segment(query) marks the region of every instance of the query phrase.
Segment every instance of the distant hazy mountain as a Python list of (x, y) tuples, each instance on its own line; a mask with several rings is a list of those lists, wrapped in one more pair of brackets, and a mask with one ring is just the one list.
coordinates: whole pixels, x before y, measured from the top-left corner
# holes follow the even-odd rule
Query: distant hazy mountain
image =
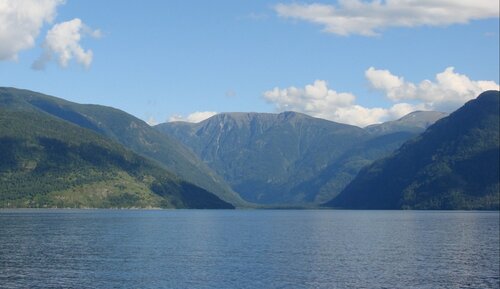
[(420, 136), (407, 142), (391, 156), (380, 160), (363, 169), (353, 181), (334, 199), (326, 204), (329, 206), (358, 209), (397, 209), (401, 208), (424, 209), (499, 209), (499, 159), (499, 91), (489, 91), (481, 94), (478, 98), (467, 103), (460, 109), (432, 125)]
[[(119, 207), (210, 208), (232, 208), (234, 207), (203, 189), (182, 180), (160, 167), (155, 163), (128, 150), (119, 144), (93, 132), (35, 109), (27, 110), (13, 103), (14, 99), (4, 97), (0, 93), (0, 207), (96, 207), (100, 208)], [(6, 102), (11, 108), (6, 108)]]
[(443, 112), (429, 111), (415, 111), (399, 119), (394, 121), (390, 121), (380, 124), (376, 124), (365, 127), (365, 130), (373, 134), (379, 135), (386, 134), (403, 131), (415, 133), (421, 133), (431, 125), (440, 119), (447, 116), (448, 114)]
[(219, 176), (208, 167), (194, 154), (176, 140), (158, 132), (143, 121), (129, 114), (114, 108), (96, 105), (88, 105), (78, 104), (54, 97), (30, 91), (11, 88), (0, 88), (0, 107), (15, 108), (31, 111), (42, 111), (56, 117), (72, 123), (84, 128), (92, 130), (121, 144), (139, 154), (157, 161), (160, 165), (176, 174), (183, 179), (216, 194), (221, 198), (236, 205), (244, 203)]
[(293, 112), (285, 112), (280, 114), (258, 113), (223, 113), (199, 123), (173, 122), (157, 125), (157, 129), (176, 138), (188, 146), (204, 161), (219, 174), (245, 199), (252, 202), (267, 204), (296, 204), (325, 202), (340, 192), (355, 176), (361, 168), (376, 159), (390, 153), (415, 134), (410, 129), (408, 124), (402, 132), (394, 129), (387, 133), (376, 135), (358, 127), (328, 121)]

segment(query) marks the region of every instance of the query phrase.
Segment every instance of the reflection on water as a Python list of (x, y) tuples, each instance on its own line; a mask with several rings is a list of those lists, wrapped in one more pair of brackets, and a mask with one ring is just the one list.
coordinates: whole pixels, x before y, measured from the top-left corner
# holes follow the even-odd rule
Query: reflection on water
[(5, 288), (432, 288), (499, 288), (499, 212), (354, 211), (273, 211), (269, 210), (235, 211), (203, 211), (193, 210), (157, 211), (78, 210), (0, 210), (0, 287)]

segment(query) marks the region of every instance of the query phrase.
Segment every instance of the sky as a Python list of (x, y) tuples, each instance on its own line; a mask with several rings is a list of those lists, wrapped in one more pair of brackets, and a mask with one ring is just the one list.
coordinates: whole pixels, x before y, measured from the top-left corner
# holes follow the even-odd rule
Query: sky
[(372, 1), (344, 0), (334, 1), (188, 0), (105, 0), (0, 0), (0, 85), (33, 90), (80, 103), (94, 103), (119, 108), (152, 124), (178, 120), (197, 122), (220, 112), (279, 112), (291, 110), (334, 121), (361, 126), (396, 119), (414, 110), (434, 110), (451, 112), (483, 91), (499, 88), (499, 4), (497, 0), (400, 0)]

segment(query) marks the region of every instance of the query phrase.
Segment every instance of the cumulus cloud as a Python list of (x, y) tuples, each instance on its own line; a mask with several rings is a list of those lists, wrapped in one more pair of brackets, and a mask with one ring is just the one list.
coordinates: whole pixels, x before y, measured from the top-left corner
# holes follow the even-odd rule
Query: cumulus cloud
[(453, 0), (436, 0), (432, 1), (412, 0), (390, 0), (382, 1), (340, 0), (338, 5), (320, 4), (277, 4), (274, 9), (280, 17), (302, 20), (322, 25), (325, 32), (346, 36), (353, 34), (372, 36), (379, 34), (381, 30), (391, 27), (443, 26), (467, 23), (474, 20), (499, 17), (499, 2), (492, 0)]
[(389, 107), (376, 107), (370, 108), (362, 106), (356, 103), (356, 97), (350, 93), (338, 92), (328, 87), (327, 83), (322, 80), (316, 80), (313, 84), (307, 85), (303, 88), (291, 87), (282, 89), (277, 87), (271, 90), (264, 92), (263, 96), (270, 103), (274, 104), (277, 111), (284, 111), (289, 110), (301, 112), (317, 117), (363, 127), (372, 124), (399, 118), (415, 110), (428, 110), (451, 111), (456, 109), (467, 101), (476, 97), (482, 92), (489, 89), (499, 90), (499, 85), (492, 81), (472, 81), (467, 76), (456, 73), (452, 67), (447, 68), (444, 72), (436, 74), (436, 81), (424, 80), (418, 85), (405, 81), (403, 77), (396, 76), (387, 70), (378, 70), (371, 67), (365, 71), (366, 78), (374, 89), (382, 91), (386, 97), (395, 103)]
[(376, 123), (391, 117), (400, 117), (414, 110), (413, 106), (409, 104), (398, 104), (389, 109), (381, 108), (368, 108), (355, 104), (356, 97), (350, 93), (342, 93), (328, 88), (326, 81), (320, 80), (316, 80), (313, 84), (307, 85), (303, 88), (292, 87), (281, 89), (277, 87), (271, 90), (264, 92), (264, 98), (269, 102), (274, 104), (277, 111), (286, 111), (288, 110), (302, 112), (317, 117), (339, 122), (362, 126)]
[(0, 0), (0, 60), (16, 60), (19, 52), (26, 49), (33, 47), (43, 25), (52, 22), (56, 14), (56, 7), (64, 3), (64, 0)]
[(453, 67), (448, 67), (442, 72), (437, 74), (434, 81), (428, 80), (424, 80), (417, 84), (405, 81), (404, 78), (394, 75), (389, 70), (380, 70), (370, 67), (365, 73), (366, 78), (374, 89), (382, 91), (388, 98), (395, 102), (400, 101), (416, 101), (429, 110), (440, 110), (449, 111), (454, 110), (461, 106), (465, 102), (474, 98), (482, 92), (488, 90), (499, 90), (499, 85), (493, 81), (489, 81), (481, 80), (477, 81), (471, 80), (468, 76), (461, 74), (455, 72)]
[(67, 67), (70, 60), (75, 59), (80, 64), (87, 68), (90, 66), (93, 57), (93, 53), (91, 49), (86, 50), (79, 44), (83, 36), (100, 37), (101, 35), (100, 30), (92, 30), (76, 17), (75, 19), (57, 24), (53, 28), (49, 30), (42, 46), (44, 50), (43, 54), (33, 63), (32, 67), (37, 70), (45, 69), (46, 64), (55, 58), (61, 67)]
[(217, 112), (209, 111), (205, 111), (201, 112), (197, 111), (188, 115), (187, 117), (184, 117), (180, 115), (176, 115), (172, 116), (169, 118), (169, 122), (179, 121), (183, 121), (188, 122), (197, 123), (207, 119), (217, 114)]

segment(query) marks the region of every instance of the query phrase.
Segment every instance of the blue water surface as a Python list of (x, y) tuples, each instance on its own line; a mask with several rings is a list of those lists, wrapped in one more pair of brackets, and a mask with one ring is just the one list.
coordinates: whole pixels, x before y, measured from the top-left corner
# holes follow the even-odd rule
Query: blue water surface
[(286, 210), (23, 210), (0, 210), (0, 288), (232, 288), (489, 288), (499, 288), (499, 212), (377, 211)]

